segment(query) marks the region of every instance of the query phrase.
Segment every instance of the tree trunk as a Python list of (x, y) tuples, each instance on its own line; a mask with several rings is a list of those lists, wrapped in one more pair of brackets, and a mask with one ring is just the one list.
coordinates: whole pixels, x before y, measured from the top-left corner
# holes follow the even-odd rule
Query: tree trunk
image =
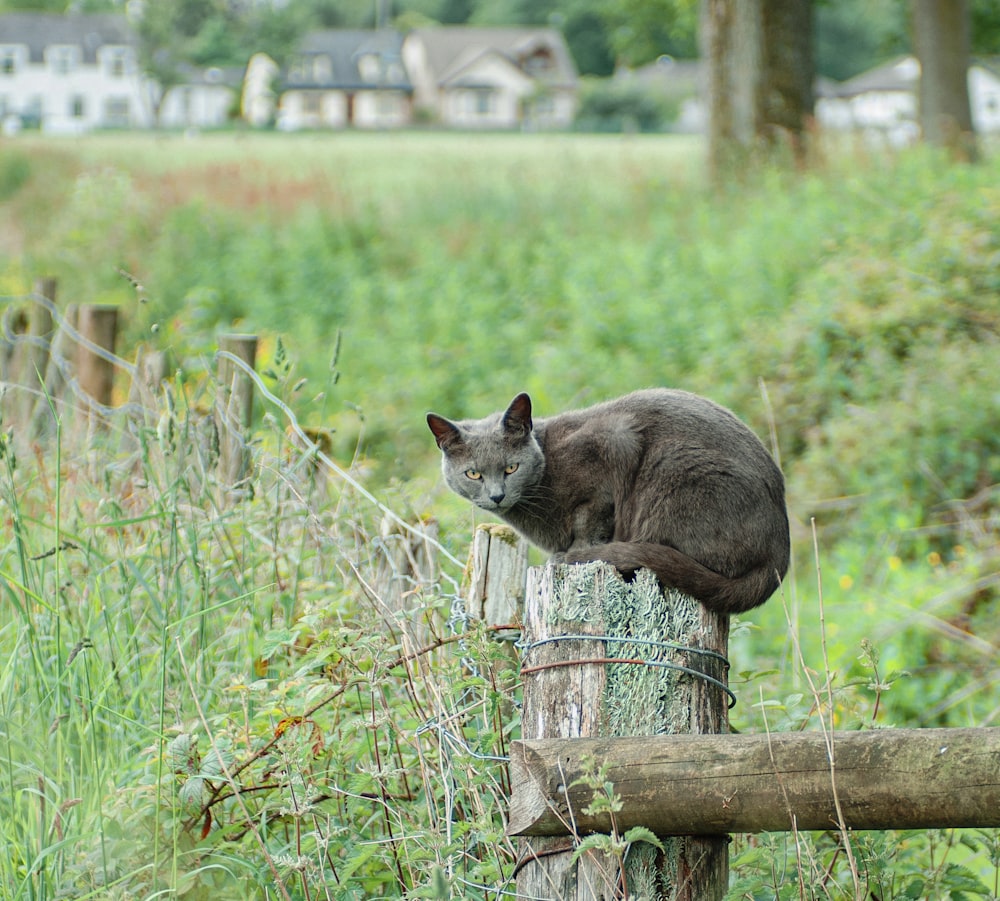
[(806, 154), (806, 136), (811, 121), (814, 102), (813, 81), (815, 72), (812, 41), (813, 21), (812, 0), (782, 0), (782, 2), (764, 2), (762, 10), (762, 26), (764, 65), (763, 94), (761, 101), (765, 142), (775, 151), (787, 145), (797, 165), (804, 165)]
[(812, 0), (702, 0), (701, 23), (702, 56), (707, 68), (705, 89), (708, 112), (708, 162), (711, 180), (719, 182), (759, 160), (771, 158), (772, 152), (788, 146), (798, 164), (804, 162), (806, 132), (812, 115), (814, 64), (812, 49)]
[(924, 141), (931, 145), (946, 148), (957, 160), (976, 161), (978, 152), (972, 121), (968, 89), (968, 74), (971, 36), (968, 0), (912, 0), (914, 45), (921, 67), (918, 98), (919, 116)]

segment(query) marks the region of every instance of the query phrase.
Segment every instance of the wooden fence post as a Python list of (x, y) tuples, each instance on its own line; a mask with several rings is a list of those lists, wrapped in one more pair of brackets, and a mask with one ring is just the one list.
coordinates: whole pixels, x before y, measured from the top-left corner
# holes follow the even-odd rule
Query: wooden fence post
[[(470, 618), (484, 622), (489, 626), (499, 626), (521, 622), (523, 614), (526, 575), (528, 560), (528, 543), (509, 526), (493, 523), (477, 525), (473, 538), (468, 574), (468, 587), (466, 593), (466, 610)], [(497, 634), (501, 639), (508, 636)]]
[[(98, 403), (106, 407), (111, 405), (113, 388), (114, 368), (112, 363), (92, 350), (88, 346), (80, 344), (77, 357), (78, 377), (81, 390)], [(78, 313), (78, 330), (83, 337), (96, 346), (112, 353), (115, 349), (118, 317), (118, 307), (112, 305), (82, 304)]]
[[(642, 570), (627, 584), (612, 567), (599, 563), (530, 569), (525, 601), (523, 738), (527, 739), (725, 732), (728, 728), (727, 662), (728, 618), (711, 613), (701, 604), (674, 591), (663, 592), (651, 573)], [(728, 836), (662, 837), (663, 853), (644, 841), (630, 847), (622, 873), (615, 857), (590, 851), (572, 861), (579, 836), (523, 839), (516, 871), (517, 894), (522, 898), (591, 901), (627, 896), (684, 901), (716, 901), (724, 896), (728, 882)], [(572, 833), (574, 810), (563, 811)]]
[[(245, 479), (249, 470), (250, 462), (246, 436), (252, 423), (253, 382), (241, 368), (227, 359), (220, 357), (217, 366), (219, 389), (216, 413), (220, 455), (218, 469), (222, 481), (229, 486), (237, 485)], [(219, 349), (230, 353), (245, 363), (250, 369), (254, 369), (258, 344), (258, 336), (246, 334), (227, 334), (219, 337)]]

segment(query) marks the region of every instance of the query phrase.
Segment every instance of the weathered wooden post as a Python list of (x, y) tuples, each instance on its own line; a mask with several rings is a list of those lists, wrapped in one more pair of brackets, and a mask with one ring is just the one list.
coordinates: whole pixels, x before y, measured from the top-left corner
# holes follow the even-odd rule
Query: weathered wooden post
[[(83, 340), (77, 346), (77, 378), (81, 393), (90, 398), (94, 404), (107, 408), (112, 405), (114, 376), (114, 363), (98, 351), (106, 351), (113, 355), (115, 349), (118, 319), (118, 308), (112, 305), (94, 304), (82, 304), (79, 309), (77, 329)], [(106, 426), (107, 421), (103, 414), (99, 413), (94, 405), (88, 405), (85, 418), (79, 422), (89, 430)]]
[(493, 627), (517, 623), (522, 619), (528, 558), (528, 543), (509, 526), (491, 523), (478, 525), (474, 533), (469, 565), (466, 610), (470, 617)]
[[(106, 407), (111, 405), (113, 388), (114, 366), (110, 361), (84, 344), (80, 344), (77, 358), (78, 378), (81, 390), (98, 403)], [(118, 307), (113, 305), (82, 304), (78, 313), (78, 330), (83, 337), (92, 344), (112, 354), (115, 349), (118, 319)]]
[[(729, 619), (709, 612), (703, 605), (674, 591), (663, 591), (651, 573), (641, 570), (629, 584), (610, 566), (596, 564), (548, 567), (530, 569), (525, 601), (522, 736), (526, 739), (727, 732), (728, 728), (727, 651)], [(571, 837), (523, 838), (515, 876), (519, 898), (591, 901), (627, 896), (684, 901), (716, 901), (724, 896), (728, 880), (728, 836), (660, 837), (665, 851), (642, 841), (629, 848), (622, 868), (617, 857), (590, 851), (572, 860), (580, 835), (573, 835), (575, 811), (565, 804), (558, 812), (567, 824)], [(518, 783), (517, 769), (526, 765), (515, 749), (511, 758), (512, 784)], [(511, 800), (512, 820), (519, 798)]]
[[(220, 446), (219, 471), (222, 481), (229, 486), (236, 485), (246, 479), (250, 463), (246, 436), (252, 423), (253, 383), (249, 376), (237, 365), (228, 359), (220, 356), (217, 366), (219, 393), (216, 409), (216, 419)], [(257, 335), (243, 334), (226, 334), (219, 337), (220, 350), (227, 352), (244, 362), (251, 371), (255, 367), (258, 339)]]
[(370, 543), (375, 549), (376, 557), (372, 588), (377, 598), (387, 609), (392, 618), (405, 624), (404, 630), (415, 648), (429, 643), (432, 637), (432, 630), (426, 619), (426, 604), (422, 603), (419, 592), (422, 587), (433, 584), (436, 578), (437, 562), (436, 549), (439, 527), (435, 519), (422, 520), (409, 530), (392, 517), (384, 516), (380, 524), (378, 541)]

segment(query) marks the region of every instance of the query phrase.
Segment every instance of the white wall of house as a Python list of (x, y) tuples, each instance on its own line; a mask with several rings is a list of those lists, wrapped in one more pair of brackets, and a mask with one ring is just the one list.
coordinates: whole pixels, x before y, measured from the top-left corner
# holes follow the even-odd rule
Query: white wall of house
[(228, 122), (237, 94), (232, 88), (222, 85), (189, 84), (176, 86), (167, 91), (160, 108), (159, 125), (168, 128), (213, 128), (225, 126)]
[(973, 66), (969, 72), (969, 92), (973, 125), (977, 133), (1000, 133), (1000, 76), (981, 66)]
[(372, 129), (385, 128), (396, 128), (404, 126), (410, 123), (410, 103), (408, 95), (404, 91), (386, 90), (372, 90), (355, 93), (353, 111), (353, 123), (356, 127)]
[(280, 129), (292, 131), (302, 129), (329, 128), (342, 128), (348, 124), (348, 97), (343, 91), (288, 90), (280, 95), (277, 124)]
[(486, 55), (463, 70), (455, 83), (443, 86), (440, 113), (441, 121), (448, 125), (466, 128), (512, 128), (520, 125), (522, 108), (525, 101), (535, 90), (535, 81), (497, 55)]
[(149, 83), (140, 72), (133, 47), (106, 45), (98, 49), (96, 64), (87, 64), (82, 60), (80, 47), (52, 45), (46, 48), (44, 62), (31, 64), (26, 45), (4, 44), (0, 39), (0, 120), (9, 121), (16, 117), (39, 123), (45, 132), (76, 134), (96, 128), (119, 127), (147, 127), (152, 124), (152, 108)]

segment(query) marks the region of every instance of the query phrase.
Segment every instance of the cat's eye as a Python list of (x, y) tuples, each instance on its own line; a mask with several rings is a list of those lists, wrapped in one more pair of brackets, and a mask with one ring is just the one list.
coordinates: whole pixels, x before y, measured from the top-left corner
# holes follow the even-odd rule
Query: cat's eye
[(504, 471), (506, 475), (510, 475), (517, 471), (519, 464), (515, 463), (511, 463), (506, 466)]
[(472, 480), (479, 480), (482, 478), (482, 474), (477, 470), (473, 469), (469, 469), (464, 472), (466, 477)]

